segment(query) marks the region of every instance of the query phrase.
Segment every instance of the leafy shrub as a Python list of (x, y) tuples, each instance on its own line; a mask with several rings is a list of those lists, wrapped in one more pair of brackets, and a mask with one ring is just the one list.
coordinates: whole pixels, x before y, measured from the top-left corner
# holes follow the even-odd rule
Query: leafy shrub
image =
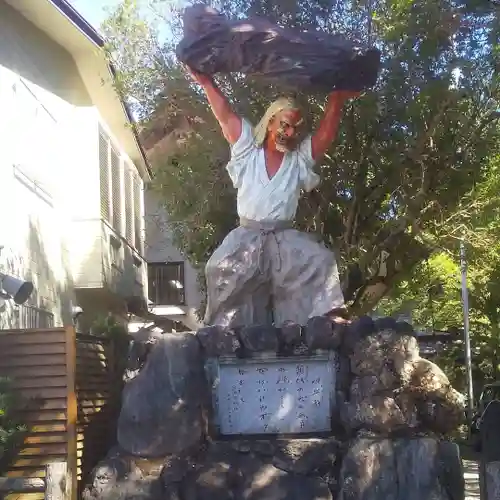
[(19, 400), (19, 398), (13, 390), (11, 380), (4, 377), (0, 377), (0, 473), (7, 467), (14, 452), (23, 435), (27, 429), (25, 425), (20, 422), (13, 411)]

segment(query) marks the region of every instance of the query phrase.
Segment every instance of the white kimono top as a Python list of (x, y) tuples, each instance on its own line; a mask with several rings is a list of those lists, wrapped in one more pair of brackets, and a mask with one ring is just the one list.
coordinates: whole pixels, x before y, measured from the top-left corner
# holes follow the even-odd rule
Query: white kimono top
[(242, 131), (238, 140), (231, 148), (231, 157), (226, 168), (237, 192), (237, 209), (239, 217), (255, 221), (274, 220), (292, 221), (296, 214), (301, 189), (309, 192), (317, 186), (320, 179), (313, 169), (312, 145), (310, 136), (305, 139), (296, 150), (286, 153), (283, 158), (281, 166), (271, 180), (267, 174), (264, 148), (255, 146), (252, 127), (249, 122), (242, 119)]

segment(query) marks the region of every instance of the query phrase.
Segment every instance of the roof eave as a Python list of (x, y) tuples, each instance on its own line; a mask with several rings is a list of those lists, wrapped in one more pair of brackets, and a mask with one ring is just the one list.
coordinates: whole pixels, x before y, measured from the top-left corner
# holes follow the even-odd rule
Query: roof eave
[[(82, 33), (98, 48), (102, 51), (103, 55), (106, 59), (108, 68), (113, 81), (116, 81), (117, 70), (109, 60), (104, 52), (105, 41), (93, 27), (65, 0), (49, 0), (52, 5), (62, 14)], [(152, 169), (145, 152), (140, 141), (135, 121), (129, 107), (122, 97), (118, 96), (126, 116), (131, 126), (137, 147), (142, 157), (150, 177), (152, 177)]]

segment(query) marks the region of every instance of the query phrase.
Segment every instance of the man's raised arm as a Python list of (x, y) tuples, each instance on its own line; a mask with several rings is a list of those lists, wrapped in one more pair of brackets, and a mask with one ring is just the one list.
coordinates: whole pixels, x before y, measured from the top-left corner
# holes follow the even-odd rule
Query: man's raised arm
[(232, 145), (236, 143), (240, 137), (242, 129), (242, 122), (240, 117), (234, 113), (226, 97), (221, 91), (210, 77), (196, 72), (188, 68), (186, 68), (191, 77), (203, 88), (210, 106), (221, 127), (225, 139)]
[(312, 155), (314, 160), (317, 161), (324, 156), (337, 134), (344, 105), (347, 100), (359, 96), (359, 92), (339, 91), (334, 91), (329, 95), (323, 116), (320, 122), (317, 130), (312, 137)]

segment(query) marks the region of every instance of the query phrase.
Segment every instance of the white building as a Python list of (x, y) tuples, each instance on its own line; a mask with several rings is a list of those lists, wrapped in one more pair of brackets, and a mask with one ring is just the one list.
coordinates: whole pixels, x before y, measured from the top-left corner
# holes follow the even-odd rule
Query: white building
[(172, 234), (168, 222), (168, 215), (156, 193), (146, 188), (145, 195), (145, 213), (146, 243), (145, 256), (148, 263), (148, 276), (149, 300), (152, 305), (151, 310), (154, 314), (184, 323), (184, 327), (196, 329), (197, 320), (196, 315), (201, 303), (201, 295), (198, 280), (198, 273), (191, 264), (173, 243)]
[(0, 0), (0, 144), (0, 272), (34, 282), (34, 292), (24, 305), (17, 306), (8, 300), (0, 311), (0, 329), (57, 326), (72, 322), (72, 306), (80, 306), (92, 317), (101, 312), (126, 313), (129, 299), (143, 301), (147, 295), (147, 265), (144, 257), (145, 245), (143, 185), (151, 178), (149, 168), (127, 110), (113, 86), (113, 69), (106, 60), (102, 38), (63, 0)]

